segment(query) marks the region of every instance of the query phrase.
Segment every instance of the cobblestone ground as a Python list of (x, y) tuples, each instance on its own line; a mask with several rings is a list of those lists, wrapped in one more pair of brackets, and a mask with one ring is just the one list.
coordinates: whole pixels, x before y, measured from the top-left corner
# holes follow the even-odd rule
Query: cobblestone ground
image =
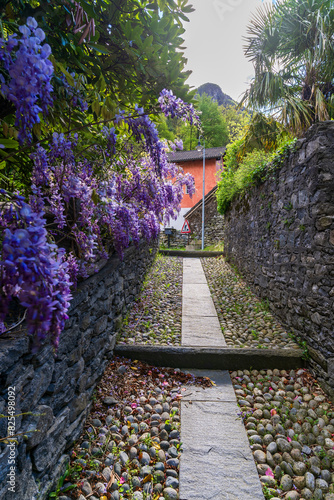
[(240, 416), (244, 423), (266, 499), (279, 500), (334, 500), (334, 408), (316, 381), (306, 369), (288, 371), (272, 370), (233, 371), (231, 376), (240, 409)]
[(126, 343), (171, 345), (180, 344), (181, 338), (182, 291), (182, 284), (183, 262), (181, 257), (171, 257), (158, 255), (152, 267), (145, 280), (141, 294), (123, 322), (118, 342), (122, 344)]
[(109, 365), (96, 391), (92, 410), (83, 432), (72, 451), (68, 473), (57, 497), (61, 500), (123, 500), (177, 500), (179, 485), (179, 461), (182, 443), (180, 441), (180, 401), (185, 387), (196, 385), (208, 388), (213, 383), (207, 378), (194, 377), (177, 369), (157, 368), (143, 363), (122, 358), (115, 358)]
[(223, 332), (228, 346), (232, 347), (269, 348), (300, 348), (290, 335), (270, 312), (268, 305), (265, 301), (260, 301), (247, 285), (225, 261), (223, 257), (217, 258), (202, 258), (202, 263)]

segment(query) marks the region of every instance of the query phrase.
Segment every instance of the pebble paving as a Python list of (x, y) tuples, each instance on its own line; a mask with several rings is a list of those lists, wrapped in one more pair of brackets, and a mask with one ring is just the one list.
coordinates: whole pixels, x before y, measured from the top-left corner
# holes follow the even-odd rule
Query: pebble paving
[(233, 371), (231, 376), (240, 409), (240, 417), (244, 423), (266, 499), (303, 500), (334, 500), (334, 407), (329, 401), (316, 381), (306, 369), (286, 371), (274, 370)]
[(195, 376), (177, 369), (158, 368), (142, 363), (122, 358), (115, 358), (109, 365), (96, 391), (94, 404), (83, 433), (76, 444), (71, 454), (70, 473), (64, 484), (62, 500), (76, 499), (81, 500), (120, 500), (124, 499), (141, 500), (178, 500), (179, 480), (179, 462), (181, 449), (180, 434), (180, 401), (187, 387), (196, 386), (208, 387), (213, 385), (208, 378)]
[(242, 347), (262, 349), (294, 348), (299, 348), (298, 344), (292, 339), (286, 330), (269, 311), (268, 304), (264, 301), (260, 301), (247, 285), (225, 261), (223, 257), (201, 259), (206, 276), (226, 342), (229, 347), (243, 348)]
[(145, 280), (142, 291), (136, 302), (125, 319), (120, 333), (118, 343), (123, 344), (149, 344), (172, 345), (179, 345), (181, 340), (182, 285), (183, 259), (179, 257), (170, 257), (158, 255)]
[[(179, 500), (179, 465), (182, 449), (180, 438), (180, 401), (187, 395), (183, 392), (188, 384), (211, 388), (214, 384), (207, 378), (196, 377), (178, 369), (158, 368), (122, 358), (115, 358), (110, 363), (95, 394), (93, 408), (82, 435), (72, 451), (69, 472), (58, 494), (59, 500)], [(334, 500), (334, 407), (307, 369), (285, 371), (269, 370), (235, 371), (230, 373), (239, 408), (238, 418), (244, 425), (262, 486), (264, 498), (275, 500)], [(221, 258), (209, 258), (202, 261), (228, 345), (238, 347), (259, 347), (269, 343), (278, 347), (293, 347), (297, 345), (246, 285)], [(121, 342), (152, 343), (180, 343), (181, 324), (182, 258), (159, 257), (148, 275), (142, 294), (129, 315), (123, 328)], [(242, 500), (236, 488), (234, 498)], [(242, 476), (243, 465), (241, 460), (239, 472)]]

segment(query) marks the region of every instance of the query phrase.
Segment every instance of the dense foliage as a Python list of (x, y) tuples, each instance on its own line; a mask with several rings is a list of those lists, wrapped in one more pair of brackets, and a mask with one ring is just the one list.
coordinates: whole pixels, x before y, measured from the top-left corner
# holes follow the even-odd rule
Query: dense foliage
[(156, 237), (164, 220), (177, 215), (185, 183), (193, 192), (193, 179), (167, 162), (167, 146), (160, 141), (154, 120), (156, 113), (163, 112), (165, 116), (181, 118), (193, 124), (199, 123), (193, 107), (162, 86), (169, 84), (179, 95), (186, 94), (183, 53), (175, 50), (183, 43), (181, 21), (191, 9), (186, 0), (150, 2), (133, 0), (123, 1), (106, 1), (91, 5), (86, 2), (8, 2), (1, 18), (3, 36), (0, 40), (1, 118), (0, 139), (0, 226), (3, 230), (0, 239), (1, 248), (0, 331), (4, 329), (9, 303), (14, 299), (25, 307), (29, 333), (33, 336), (35, 348), (48, 336), (56, 347), (70, 300), (70, 286), (96, 268), (97, 261), (116, 249), (121, 255), (130, 242), (138, 243), (139, 239)]
[[(238, 118), (238, 112), (230, 112), (225, 120), (223, 106), (219, 106), (217, 102), (205, 94), (202, 95), (196, 94), (194, 102), (194, 106), (201, 118), (201, 134), (205, 137), (206, 147), (219, 147), (224, 146), (230, 141), (229, 132), (229, 122), (231, 125), (231, 131)], [(173, 119), (163, 119), (158, 126), (159, 131), (163, 137), (170, 140), (181, 139), (185, 150), (191, 150), (196, 148), (198, 141), (198, 132), (197, 128), (189, 123), (182, 123), (178, 122)]]
[(249, 60), (254, 63), (255, 77), (250, 87), (246, 92), (243, 101), (254, 109), (265, 109), (292, 130), (299, 133), (316, 121), (326, 120), (334, 117), (334, 51), (333, 42), (334, 29), (333, 0), (282, 0), (270, 6), (262, 6), (249, 24), (245, 53)]
[(239, 162), (238, 159), (238, 152), (242, 145), (242, 140), (237, 141), (227, 147), (227, 152), (224, 158), (224, 168), (222, 174), (221, 179), (218, 183), (217, 200), (218, 211), (223, 214), (227, 211), (231, 203), (237, 196), (241, 196), (255, 185), (263, 182), (272, 175), (293, 148), (297, 139), (285, 139), (274, 152), (266, 151), (263, 149), (255, 149), (245, 154)]
[(245, 110), (239, 109), (234, 105), (225, 106), (221, 105), (220, 109), (228, 130), (228, 137), (229, 143), (236, 141), (244, 135), (251, 118), (251, 115)]

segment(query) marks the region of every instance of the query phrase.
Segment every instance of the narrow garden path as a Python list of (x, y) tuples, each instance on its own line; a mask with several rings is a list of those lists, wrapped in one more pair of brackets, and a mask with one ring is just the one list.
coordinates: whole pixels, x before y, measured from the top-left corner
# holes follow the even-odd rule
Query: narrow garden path
[(183, 258), (183, 278), (182, 301), (182, 337), (181, 346), (225, 347), (226, 344), (219, 322), (215, 308), (201, 263), (199, 259)]
[[(138, 360), (114, 357), (97, 389), (91, 414), (84, 431), (72, 452), (70, 472), (59, 492), (61, 500), (77, 499), (82, 500), (261, 500), (334, 500), (334, 407), (307, 369), (278, 369), (273, 366), (263, 369), (210, 370), (183, 370), (181, 354), (179, 368), (159, 368)], [(266, 346), (273, 344), (284, 352), (299, 347), (244, 283), (222, 259), (190, 259), (158, 257), (146, 280), (141, 295), (127, 316), (119, 336), (118, 347), (141, 343), (150, 349), (182, 349), (183, 344), (205, 349), (212, 344), (220, 350), (256, 350), (265, 353)]]

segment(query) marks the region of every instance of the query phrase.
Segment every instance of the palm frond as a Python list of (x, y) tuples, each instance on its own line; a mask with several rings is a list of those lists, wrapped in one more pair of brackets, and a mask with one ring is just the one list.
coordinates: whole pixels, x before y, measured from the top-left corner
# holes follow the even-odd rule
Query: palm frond
[(329, 113), (327, 107), (327, 103), (323, 94), (319, 87), (316, 87), (314, 91), (315, 99), (315, 115), (318, 121), (325, 121), (329, 119)]

